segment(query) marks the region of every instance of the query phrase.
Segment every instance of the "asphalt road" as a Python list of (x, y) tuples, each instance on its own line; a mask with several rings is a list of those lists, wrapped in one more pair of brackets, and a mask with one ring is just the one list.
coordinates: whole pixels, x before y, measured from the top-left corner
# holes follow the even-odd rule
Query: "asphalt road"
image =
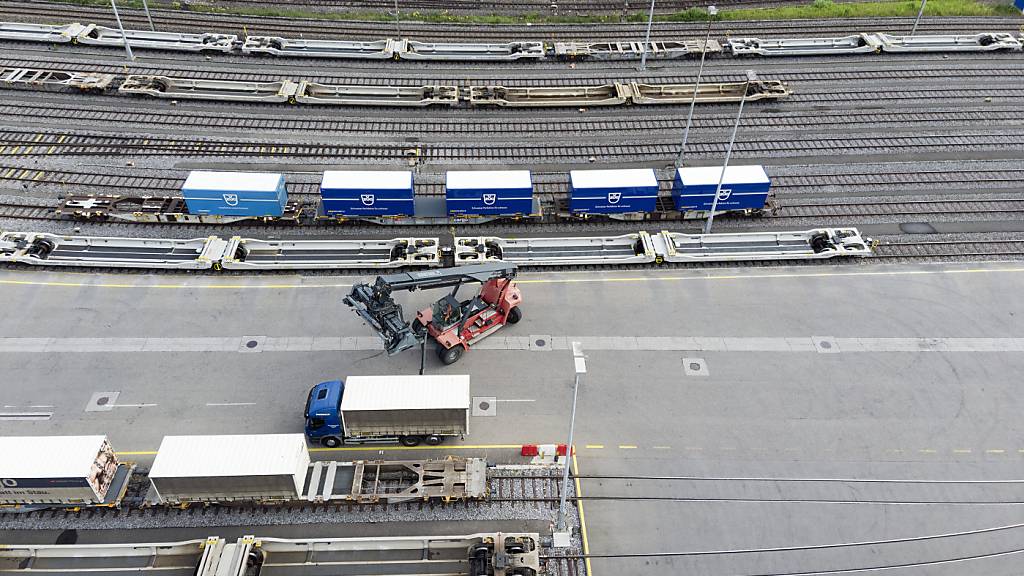
[[(495, 416), (476, 416), (460, 454), (482, 453), (505, 458), (517, 444), (565, 441), (573, 368), (565, 343), (581, 339), (589, 359), (580, 394), (576, 441), (580, 474), (795, 478), (1010, 480), (1024, 478), (1024, 428), (1018, 376), (1024, 371), (1024, 330), (1017, 319), (1024, 313), (1024, 267), (998, 264), (902, 266), (865, 265), (798, 269), (524, 274), (524, 320), (447, 369), (428, 354), (428, 370), (471, 373), (474, 397), (494, 398)], [(353, 374), (414, 373), (420, 358), (412, 351), (389, 359), (377, 351), (369, 330), (338, 303), (352, 279), (285, 277), (108, 276), (6, 271), (0, 278), (5, 313), (0, 319), (1, 433), (14, 435), (107, 433), (116, 448), (145, 463), (164, 434), (299, 432), (305, 391), (316, 381)], [(945, 534), (1024, 523), (1024, 484), (873, 483), (583, 479), (583, 496), (677, 497), (687, 501), (585, 500), (588, 540), (593, 554), (725, 550), (849, 543)], [(1021, 531), (1010, 529), (920, 541), (808, 550), (646, 558), (593, 558), (594, 574), (631, 573), (771, 574), (908, 564), (890, 573), (908, 574), (1019, 573), (1019, 546)], [(119, 392), (101, 408), (90, 401), (100, 393)], [(379, 456), (375, 450), (345, 452), (344, 458)], [(404, 300), (421, 305), (432, 295), (419, 293)], [(395, 450), (389, 457), (425, 455)], [(973, 561), (945, 562), (963, 556), (980, 556)]]

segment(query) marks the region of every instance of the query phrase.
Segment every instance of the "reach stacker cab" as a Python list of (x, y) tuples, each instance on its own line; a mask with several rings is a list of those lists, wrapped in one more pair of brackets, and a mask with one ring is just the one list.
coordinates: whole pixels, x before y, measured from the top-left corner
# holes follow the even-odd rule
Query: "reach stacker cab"
[(304, 412), (306, 438), (327, 447), (337, 447), (343, 444), (387, 443), (397, 442), (409, 447), (424, 443), (431, 445), (440, 444), (447, 436), (465, 436), (469, 429), (470, 401), (470, 379), (468, 375), (429, 375), (425, 376), (353, 376), (344, 381), (338, 380), (327, 381), (313, 386), (308, 395)]

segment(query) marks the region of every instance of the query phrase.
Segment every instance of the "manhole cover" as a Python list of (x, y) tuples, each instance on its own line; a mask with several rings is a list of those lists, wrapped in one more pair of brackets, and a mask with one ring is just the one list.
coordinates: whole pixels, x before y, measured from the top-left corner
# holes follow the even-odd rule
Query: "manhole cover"
[(472, 416), (496, 416), (496, 397), (473, 397), (472, 410)]
[(709, 376), (707, 364), (705, 360), (701, 358), (683, 358), (683, 365), (685, 376)]
[(96, 399), (95, 404), (99, 406), (103, 406), (109, 403), (109, 399), (110, 401), (109, 397), (101, 397)]
[(251, 349), (256, 347), (259, 343), (255, 340), (248, 340), (250, 341), (246, 342), (246, 347)]
[(819, 344), (821, 348), (825, 349), (827, 350), (832, 348), (832, 344), (830, 342), (826, 341), (821, 341)]
[(537, 339), (535, 342), (536, 346), (541, 347), (546, 345), (546, 341), (542, 339)]

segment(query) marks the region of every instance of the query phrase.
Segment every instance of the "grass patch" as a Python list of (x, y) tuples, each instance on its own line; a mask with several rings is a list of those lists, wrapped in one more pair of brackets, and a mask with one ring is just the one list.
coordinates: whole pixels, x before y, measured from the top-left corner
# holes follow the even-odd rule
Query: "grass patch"
[[(832, 0), (815, 0), (805, 4), (769, 8), (721, 9), (715, 19), (724, 21), (751, 20), (844, 19), (853, 18), (915, 17), (921, 5), (917, 0), (838, 3)], [(566, 24), (646, 22), (647, 13), (637, 12), (623, 16), (619, 14), (604, 14), (583, 16), (530, 13), (511, 15), (452, 14), (445, 11), (414, 11), (401, 13), (402, 20), (435, 23), (496, 24)], [(247, 8), (192, 4), (187, 5), (177, 1), (167, 2), (155, 0), (148, 2), (151, 8), (173, 9), (212, 14), (298, 18), (321, 20), (392, 21), (393, 17), (382, 11), (323, 12), (282, 8)], [(1020, 16), (1020, 12), (1009, 4), (993, 4), (970, 0), (928, 0), (924, 16), (971, 16), (975, 17)], [(693, 8), (679, 12), (655, 15), (655, 20), (661, 22), (687, 22), (706, 21), (709, 17), (704, 9)], [(90, 6), (110, 6), (109, 0), (54, 0), (63, 3)], [(117, 0), (120, 7), (142, 9), (142, 0)]]

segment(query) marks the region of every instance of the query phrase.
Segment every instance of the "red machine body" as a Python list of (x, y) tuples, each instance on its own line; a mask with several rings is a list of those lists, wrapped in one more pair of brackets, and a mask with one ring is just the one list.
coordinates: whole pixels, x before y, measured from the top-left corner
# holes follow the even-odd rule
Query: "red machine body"
[(477, 296), (461, 302), (449, 294), (417, 313), (417, 321), (426, 328), (431, 338), (438, 342), (437, 353), (444, 364), (451, 364), (458, 360), (464, 350), (507, 324), (515, 324), (522, 316), (518, 307), (522, 300), (520, 289), (511, 278), (497, 278), (486, 281)]

